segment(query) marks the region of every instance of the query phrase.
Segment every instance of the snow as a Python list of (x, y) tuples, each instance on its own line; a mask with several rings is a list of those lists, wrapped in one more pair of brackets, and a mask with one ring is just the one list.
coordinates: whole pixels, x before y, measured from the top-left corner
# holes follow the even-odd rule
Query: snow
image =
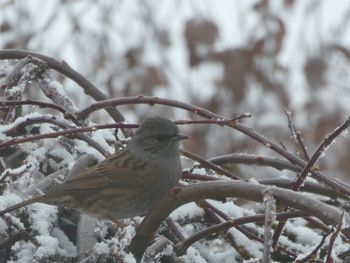
[(250, 254), (254, 257), (258, 258), (262, 258), (262, 254), (263, 244), (253, 241), (249, 239), (235, 228), (230, 228), (229, 231), (232, 235), (233, 236), (236, 243), (244, 248)]
[(203, 216), (204, 214), (203, 210), (197, 206), (194, 202), (193, 202), (182, 205), (181, 207), (180, 207), (174, 210), (170, 215), (170, 217), (174, 220), (182, 220), (195, 217), (198, 216)]
[(207, 170), (204, 168), (194, 168), (192, 172), (192, 173), (202, 175), (207, 175)]
[(199, 253), (195, 248), (192, 247), (188, 248), (187, 253), (187, 254), (179, 258), (185, 260), (185, 262), (192, 263), (207, 263), (207, 262)]
[(115, 141), (115, 137), (113, 135), (113, 129), (109, 129), (107, 130), (101, 129), (103, 130), (97, 130), (93, 132), (92, 131), (91, 138), (95, 141), (110, 153), (114, 153), (115, 150), (114, 147), (110, 146), (106, 141), (107, 140)]
[(104, 254), (108, 255), (110, 251), (109, 246), (105, 243), (101, 242), (97, 242), (99, 243), (96, 243), (93, 249), (93, 251), (97, 254)]
[(15, 260), (9, 260), (8, 263), (26, 263), (30, 262), (33, 258), (33, 255), (36, 248), (35, 247), (32, 243), (20, 241), (21, 242), (17, 242), (12, 246), (12, 250), (15, 254), (17, 259)]
[(0, 196), (0, 210), (2, 210), (10, 206), (18, 203), (22, 201), (22, 200), (17, 194), (10, 192), (12, 193), (6, 193)]
[(29, 209), (33, 210), (29, 213), (29, 219), (31, 223), (32, 228), (37, 231), (41, 235), (45, 235), (49, 236), (50, 233), (53, 227), (57, 220), (57, 207), (40, 203), (36, 203), (31, 205), (30, 204)]
[(42, 235), (44, 236), (38, 235), (40, 236), (36, 236), (36, 238), (40, 244), (41, 245), (35, 252), (33, 256), (34, 258), (38, 258), (38, 259), (46, 257), (53, 255), (55, 255), (58, 251), (62, 253), (63, 252), (59, 247), (59, 243), (57, 239), (46, 235)]
[[(309, 88), (304, 72), (305, 61), (310, 56), (325, 52), (328, 44), (336, 37), (336, 42), (347, 47), (350, 39), (349, 27), (339, 25), (345, 24), (350, 5), (345, 1), (297, 1), (288, 9), (284, 7), (285, 1), (274, 0), (269, 2), (270, 8), (263, 11), (251, 10), (256, 0), (242, 1), (218, 0), (169, 1), (102, 1), (93, 5), (81, 1), (67, 2), (63, 9), (60, 1), (40, 1), (21, 1), (11, 8), (3, 7), (0, 25), (8, 21), (16, 30), (1, 33), (0, 46), (4, 46), (17, 36), (31, 37), (26, 47), (64, 60), (95, 83), (104, 93), (108, 78), (112, 76), (111, 84), (117, 97), (123, 95), (121, 88), (142, 68), (129, 69), (122, 56), (131, 47), (141, 47), (145, 50), (139, 58), (144, 64), (159, 67), (165, 74), (168, 84), (156, 86), (154, 94), (163, 97), (169, 97), (188, 102), (195, 99), (199, 103), (209, 101), (213, 94), (224, 98), (218, 102), (224, 104), (216, 110), (226, 116), (234, 112), (250, 110), (259, 117), (248, 121), (248, 125), (266, 129), (281, 127), (286, 121), (280, 112), (284, 106), (276, 96), (252, 76), (247, 77), (249, 84), (246, 88), (246, 97), (242, 105), (232, 103), (225, 90), (218, 88), (224, 73), (222, 64), (205, 61), (192, 69), (188, 64), (188, 52), (183, 34), (186, 21), (194, 17), (212, 19), (219, 28), (218, 40), (211, 48), (216, 51), (246, 47), (275, 30), (277, 25), (268, 21), (268, 17), (274, 15), (283, 20), (286, 32), (282, 49), (275, 62), (268, 58), (262, 58), (253, 66), (260, 66), (280, 82), (287, 83), (283, 87), (289, 100), (288, 108), (295, 112), (295, 123), (300, 129), (309, 128), (325, 113), (349, 112), (347, 77), (348, 62), (341, 56), (332, 56), (326, 76), (328, 84), (315, 93), (315, 98), (308, 96), (314, 91)], [(55, 138), (21, 144), (21, 148), (28, 156), (19, 166), (7, 168), (4, 172), (23, 173), (12, 187), (19, 192), (33, 185), (32, 172), (46, 166), (54, 170), (72, 166), (80, 153), (90, 153), (100, 161), (105, 157), (81, 140), (72, 140), (72, 147), (63, 144), (61, 138)], [(12, 249), (18, 258), (17, 262), (27, 262), (35, 253), (37, 258), (60, 252), (60, 243), (68, 255), (73, 255), (75, 248), (63, 233), (55, 228), (57, 208), (36, 203), (27, 209), (32, 229), (39, 233), (38, 238), (43, 245), (37, 252), (30, 242), (17, 242)], [(321, 233), (306, 226), (304, 220), (293, 220), (287, 222), (286, 231), (296, 237), (294, 241), (282, 235), (280, 242), (305, 254), (320, 241)], [(262, 211), (260, 204), (239, 204), (235, 199), (229, 202), (208, 201), (214, 206), (234, 218), (255, 214)], [(108, 254), (112, 251), (120, 254), (135, 233), (133, 225), (120, 232), (122, 239), (113, 239), (95, 244), (96, 252)], [(70, 82), (51, 81), (50, 85), (64, 98), (71, 99), (80, 107), (92, 101), (87, 95), (77, 96), (77, 85)], [(175, 210), (170, 216), (175, 221), (204, 216), (204, 212), (192, 202)], [(115, 147), (105, 141), (114, 141), (113, 130), (99, 130), (88, 134), (108, 152), (113, 153)], [(257, 258), (261, 257), (262, 245), (251, 241), (232, 228), (231, 232), (239, 242)], [(210, 149), (226, 152), (245, 151), (242, 149), (219, 147), (226, 144), (216, 129), (208, 143)], [(53, 116), (32, 112), (16, 119), (14, 123), (0, 126), (0, 139), (4, 141), (10, 139), (3, 133), (28, 118)], [(211, 253), (214, 246), (217, 250), (215, 255), (219, 261), (226, 256), (231, 259), (239, 255), (230, 246), (226, 248), (232, 252), (219, 251), (220, 239), (205, 243)], [(138, 113), (150, 114), (149, 106), (137, 106), (137, 110), (126, 108), (123, 112), (129, 121), (136, 121)], [(20, 196), (6, 192), (0, 198), (0, 209), (22, 201)], [(205, 262), (196, 248), (191, 247), (183, 258), (190, 262)], [(169, 33), (170, 46), (163, 46), (155, 40), (156, 30), (165, 30)], [(317, 115), (308, 116), (305, 112), (314, 100), (322, 106)], [(198, 225), (186, 225), (181, 228), (187, 236), (195, 232)], [(338, 238), (333, 252), (338, 253), (347, 249)], [(41, 124), (40, 133), (52, 132), (52, 124)], [(95, 119), (102, 122), (110, 119), (101, 110)], [(0, 72), (10, 72), (12, 68), (6, 63), (0, 65)], [(69, 22), (72, 16), (77, 16), (76, 25), (81, 31), (76, 32), (73, 24)], [(7, 229), (5, 222), (0, 219), (0, 232), (5, 233)], [(11, 93), (20, 91), (24, 88), (23, 84), (11, 88)], [(177, 111), (172, 116), (188, 117), (187, 112)], [(192, 172), (203, 175), (207, 173), (204, 168), (197, 168)], [(239, 142), (245, 135), (234, 132), (234, 139)], [(12, 221), (23, 227), (19, 219), (11, 214)], [(103, 238), (107, 228), (101, 226), (98, 230)], [(27, 89), (24, 96), (30, 97), (35, 91)], [(258, 148), (255, 153), (266, 153), (269, 149)], [(136, 262), (131, 255), (125, 254), (129, 262)], [(255, 167), (253, 175), (265, 173)], [(248, 224), (261, 233), (263, 228)], [(101, 52), (106, 56), (103, 61), (98, 61)], [(102, 33), (104, 42), (99, 44), (99, 37)], [(329, 153), (324, 151), (321, 157), (329, 157)], [(18, 16), (17, 11), (23, 12), (24, 16)], [(183, 127), (191, 131), (194, 126)], [(310, 195), (321, 200), (329, 199)], [(307, 181), (316, 181), (308, 176)], [(340, 164), (334, 162), (333, 169)], [(105, 8), (99, 10), (99, 3)], [(92, 41), (85, 41), (88, 35)], [(278, 173), (282, 178), (286, 173)], [(232, 130), (224, 131), (231, 135)], [(274, 141), (280, 139), (273, 135)], [(41, 15), (37, 15), (39, 6)], [(323, 158), (323, 163), (330, 158)], [(272, 146), (267, 142), (266, 147)]]
[[(12, 123), (3, 125), (3, 123), (0, 127), (0, 133), (4, 133), (10, 130), (14, 127), (15, 127), (20, 124), (24, 122), (28, 119), (39, 117), (43, 116), (39, 113), (33, 112), (31, 113), (29, 113), (22, 116), (17, 117)], [(52, 115), (45, 115), (48, 117), (52, 117)]]
[(64, 249), (67, 254), (67, 256), (72, 257), (76, 256), (76, 246), (72, 243), (61, 229), (57, 227), (54, 227), (50, 233), (52, 237), (57, 239), (61, 248)]
[(295, 235), (297, 243), (306, 245), (310, 246), (319, 244), (321, 240), (321, 238), (320, 234), (315, 232), (315, 231), (310, 228), (306, 226), (297, 226), (288, 221), (286, 224), (285, 229), (290, 233), (294, 235)]
[(74, 147), (75, 150), (81, 153), (89, 154), (93, 156), (96, 160), (101, 161), (104, 159), (104, 156), (98, 151), (94, 148), (90, 147), (85, 141), (77, 140), (79, 139), (74, 139), (75, 146)]

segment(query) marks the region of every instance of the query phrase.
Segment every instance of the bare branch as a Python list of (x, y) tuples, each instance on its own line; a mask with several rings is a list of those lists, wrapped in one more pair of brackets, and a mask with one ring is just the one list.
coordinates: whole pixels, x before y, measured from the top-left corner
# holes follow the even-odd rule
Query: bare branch
[(210, 198), (214, 199), (228, 197), (228, 196), (241, 198), (261, 202), (263, 199), (263, 192), (269, 189), (272, 195), (277, 201), (294, 208), (303, 211), (319, 218), (329, 224), (337, 224), (342, 214), (338, 209), (314, 199), (293, 191), (269, 186), (263, 186), (258, 184), (236, 181), (225, 181), (223, 182), (211, 182), (199, 183), (187, 186), (180, 189), (175, 196), (169, 193), (164, 197), (150, 213), (146, 216), (137, 230), (137, 234), (131, 243), (130, 248), (137, 259), (141, 258), (147, 246), (153, 237), (153, 233), (157, 230), (162, 221), (176, 208), (185, 203)]
[(289, 170), (297, 172), (299, 172), (302, 170), (299, 166), (292, 164), (288, 161), (277, 158), (273, 158), (253, 155), (244, 154), (240, 153), (235, 153), (231, 154), (223, 155), (213, 157), (207, 160), (215, 164), (219, 165), (223, 165), (232, 163), (237, 164), (255, 165), (262, 166), (266, 166), (274, 168), (278, 170)]
[(346, 121), (340, 126), (336, 128), (333, 132), (324, 138), (323, 142), (319, 145), (307, 164), (303, 169), (301, 173), (299, 174), (297, 179), (292, 189), (294, 190), (298, 190), (310, 171), (310, 170), (314, 165), (327, 148), (335, 139), (337, 137), (349, 127), (350, 123), (350, 117), (348, 117)]
[[(204, 230), (200, 231), (188, 238), (184, 240), (179, 242), (175, 245), (175, 249), (179, 255), (185, 254), (188, 248), (194, 243), (215, 233), (226, 232), (229, 228), (245, 224), (257, 222), (263, 222), (265, 218), (265, 214), (259, 214), (252, 216), (248, 216), (234, 219), (230, 219), (222, 223), (217, 224), (209, 227)], [(276, 214), (276, 219), (279, 220), (287, 218), (292, 218), (308, 216), (305, 212), (299, 211), (295, 211), (293, 212), (284, 212)]]
[(75, 116), (68, 112), (62, 107), (56, 104), (45, 102), (30, 100), (18, 100), (10, 101), (6, 100), (8, 101), (0, 101), (0, 107), (3, 106), (15, 106), (13, 107), (24, 105), (35, 105), (40, 107), (41, 108), (51, 108), (61, 112), (62, 113), (64, 118), (72, 120), (74, 124), (79, 125), (80, 125), (79, 121), (75, 118)]
[[(8, 50), (0, 50), (0, 59), (22, 59), (28, 56), (36, 57), (46, 62), (49, 67), (59, 72), (67, 77), (71, 79), (81, 87), (84, 89), (85, 93), (89, 95), (97, 101), (104, 100), (108, 97), (104, 94), (88, 80), (82, 75), (78, 72), (73, 69), (64, 61), (60, 62), (50, 57), (37, 53), (24, 50), (6, 49)], [(105, 110), (107, 110), (113, 119), (117, 122), (121, 122), (125, 120), (122, 114), (116, 109), (109, 108)]]
[[(100, 145), (95, 141), (85, 134), (81, 134), (81, 132), (85, 132), (94, 131), (99, 128), (94, 127), (84, 128), (74, 128), (70, 125), (53, 117), (40, 116), (38, 117), (28, 118), (14, 126), (5, 132), (7, 134), (16, 132), (17, 129), (21, 129), (28, 125), (39, 123), (50, 123), (55, 125), (65, 130), (44, 134), (34, 135), (30, 135), (19, 137), (0, 143), (0, 149), (6, 148), (8, 147), (26, 142), (33, 141), (41, 139), (54, 138), (65, 135), (74, 135), (76, 138), (86, 142), (88, 144), (98, 150), (101, 154), (106, 157), (110, 154)], [(99, 129), (105, 128), (105, 126), (100, 126)]]
[[(326, 149), (335, 139), (337, 137), (349, 127), (350, 123), (350, 117), (348, 117), (346, 121), (340, 126), (335, 129), (332, 133), (325, 137), (321, 144), (318, 146), (314, 153), (293, 184), (291, 189), (295, 191), (298, 191), (303, 183), (310, 172), (311, 169)], [(275, 247), (282, 232), (285, 224), (285, 222), (279, 222), (278, 226), (276, 228), (273, 239), (273, 246)]]
[(32, 58), (27, 56), (27, 57), (24, 58), (18, 61), (11, 71), (7, 76), (5, 80), (3, 85), (0, 88), (0, 97), (3, 97), (8, 89), (16, 85), (18, 82), (21, 76), (21, 71), (25, 65), (31, 62)]
[(240, 177), (218, 166), (208, 161), (207, 161), (195, 154), (190, 152), (183, 149), (181, 149), (181, 154), (199, 163), (203, 166), (212, 170), (219, 174), (227, 176), (233, 179), (238, 180), (240, 179)]
[(314, 258), (315, 258), (318, 252), (324, 244), (327, 238), (331, 232), (332, 231), (328, 230), (324, 233), (323, 232), (322, 238), (320, 242), (308, 255), (298, 261), (301, 263), (304, 263), (309, 262)]
[(341, 230), (343, 223), (344, 211), (342, 215), (342, 216), (339, 220), (339, 222), (334, 232), (331, 236), (329, 243), (327, 254), (326, 263), (330, 263), (334, 262), (332, 258), (332, 252), (334, 244), (335, 241)]
[[(327, 186), (315, 182), (311, 182), (307, 181), (301, 187), (300, 191), (308, 192), (324, 196), (327, 196), (331, 198), (342, 198), (348, 201), (350, 197), (346, 195), (337, 192), (333, 189)], [(277, 186), (283, 188), (290, 189), (295, 181), (294, 179), (282, 178), (273, 178), (269, 179), (261, 179), (257, 180), (260, 184), (267, 185), (272, 185)], [(182, 179), (186, 180), (209, 181), (213, 181), (222, 180), (219, 178), (214, 176), (184, 172), (182, 175)]]
[(301, 137), (300, 132), (301, 131), (297, 131), (293, 122), (292, 115), (291, 117), (291, 112), (287, 110), (285, 110), (285, 113), (287, 117), (288, 121), (288, 126), (295, 142), (295, 145), (298, 153), (298, 150), (299, 146), (303, 154), (305, 160), (308, 161), (310, 159), (305, 146)]
[[(98, 102), (89, 106), (78, 113), (77, 118), (85, 119), (91, 112), (107, 107), (134, 104), (147, 104), (152, 105), (157, 104), (170, 106), (183, 109), (203, 117), (211, 119), (214, 118), (219, 119), (223, 117), (202, 108), (184, 103), (180, 101), (147, 96), (137, 96), (133, 97), (127, 97), (107, 100)], [(307, 164), (305, 161), (290, 153), (277, 144), (267, 139), (262, 135), (250, 128), (236, 122), (235, 124), (230, 123), (225, 125), (233, 128), (252, 138), (268, 148), (283, 156), (292, 163), (304, 168)], [(342, 184), (340, 184), (333, 179), (328, 177), (319, 171), (312, 171), (314, 177), (319, 180), (327, 184), (333, 188), (346, 194), (350, 195), (350, 186)]]
[(272, 235), (272, 225), (275, 219), (276, 213), (276, 207), (275, 200), (270, 192), (270, 189), (267, 189), (267, 190), (264, 194), (265, 218), (264, 227), (264, 246), (262, 262), (265, 263), (269, 263), (271, 260), (271, 255)]

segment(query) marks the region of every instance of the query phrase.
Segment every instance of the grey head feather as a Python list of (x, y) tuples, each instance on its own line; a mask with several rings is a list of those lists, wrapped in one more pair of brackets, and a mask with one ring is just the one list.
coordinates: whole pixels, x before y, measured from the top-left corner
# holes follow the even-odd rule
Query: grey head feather
[(157, 157), (172, 157), (178, 154), (179, 145), (179, 141), (177, 137), (179, 133), (178, 127), (169, 119), (158, 116), (155, 116), (148, 118), (142, 123), (132, 139), (128, 144), (129, 149), (140, 156), (148, 158)]

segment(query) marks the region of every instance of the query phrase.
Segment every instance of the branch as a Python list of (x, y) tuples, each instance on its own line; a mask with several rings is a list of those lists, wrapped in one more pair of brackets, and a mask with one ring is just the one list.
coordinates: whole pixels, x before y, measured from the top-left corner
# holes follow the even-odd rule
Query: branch
[[(216, 119), (223, 119), (222, 116), (218, 115), (203, 108), (184, 103), (180, 101), (148, 96), (136, 96), (134, 97), (128, 97), (105, 100), (92, 104), (81, 111), (77, 114), (78, 119), (84, 119), (94, 111), (107, 107), (134, 104), (148, 104), (152, 106), (156, 104), (179, 108), (209, 119), (215, 118)], [(301, 167), (304, 167), (308, 164), (303, 160), (287, 151), (277, 144), (267, 139), (263, 136), (252, 129), (236, 122), (235, 124), (229, 123), (225, 124), (225, 125), (233, 128), (255, 140), (284, 157), (292, 163)], [(350, 195), (350, 186), (338, 183), (334, 179), (330, 178), (318, 171), (312, 171), (315, 178), (327, 184), (333, 188), (346, 194)]]
[[(18, 137), (8, 141), (0, 143), (0, 149), (6, 148), (15, 145), (22, 143), (43, 139), (54, 138), (61, 136), (73, 135), (82, 140), (87, 142), (87, 143), (95, 148), (99, 151), (105, 156), (109, 155), (104, 149), (95, 142), (89, 137), (85, 135), (79, 133), (88, 132), (92, 132), (101, 129), (129, 128), (138, 128), (140, 124), (133, 124), (117, 123), (97, 125), (88, 127), (74, 128), (68, 124), (67, 124), (52, 117), (41, 116), (37, 117), (29, 118), (22, 122), (17, 124), (10, 129), (6, 131), (6, 134), (9, 135), (18, 129), (23, 128), (27, 125), (39, 123), (51, 123), (57, 125), (65, 130), (50, 133)], [(216, 169), (218, 173), (222, 173), (228, 176), (236, 176), (221, 168), (211, 164), (212, 170)], [(191, 155), (196, 161), (201, 162), (208, 163), (208, 162), (195, 155), (190, 153), (183, 150), (184, 151), (184, 155), (187, 154)], [(219, 121), (211, 122), (210, 123), (219, 125), (227, 122), (227, 120)], [(183, 125), (188, 124), (192, 122), (191, 120), (186, 120), (186, 123), (180, 122), (179, 125)], [(198, 124), (204, 123), (201, 121), (192, 121)]]
[(15, 145), (27, 142), (45, 139), (51, 138), (55, 138), (61, 136), (73, 135), (77, 136), (78, 139), (85, 140), (80, 137), (81, 136), (76, 135), (77, 133), (86, 132), (92, 132), (100, 129), (104, 129), (127, 128), (135, 128), (135, 124), (115, 123), (111, 124), (105, 124), (97, 125), (90, 127), (76, 128), (72, 128), (55, 132), (46, 133), (42, 134), (18, 137), (8, 141), (0, 143), (0, 149), (2, 149)]
[(329, 243), (327, 254), (326, 263), (330, 263), (334, 262), (331, 256), (333, 247), (334, 245), (335, 240), (339, 234), (343, 223), (343, 221), (344, 211), (342, 215), (342, 216), (339, 221), (335, 231), (334, 232), (331, 237)]
[(272, 158), (253, 155), (244, 154), (240, 153), (232, 153), (234, 154), (229, 154), (218, 156), (213, 157), (207, 160), (210, 162), (219, 165), (224, 165), (230, 163), (251, 165), (266, 166), (274, 168), (280, 171), (283, 170), (289, 170), (297, 172), (299, 172), (302, 170), (299, 166), (292, 164), (288, 161), (277, 158)]
[(272, 225), (275, 219), (276, 211), (276, 204), (275, 200), (271, 194), (269, 188), (264, 194), (265, 217), (264, 224), (264, 246), (262, 263), (269, 263), (271, 260), (271, 255), (272, 233)]
[(30, 57), (25, 57), (17, 62), (15, 66), (13, 67), (11, 72), (6, 76), (6, 78), (0, 88), (0, 97), (3, 97), (8, 89), (11, 88), (17, 84), (21, 76), (21, 71), (25, 65), (31, 62), (32, 58)]
[(306, 256), (298, 261), (298, 262), (303, 263), (309, 262), (316, 257), (316, 256), (318, 252), (321, 248), (325, 242), (326, 238), (328, 237), (331, 232), (330, 229), (322, 234), (322, 238), (319, 244)]
[[(0, 143), (0, 149), (6, 148), (15, 145), (26, 142), (33, 141), (41, 139), (54, 138), (64, 135), (74, 135), (76, 138), (86, 142), (88, 144), (93, 147), (106, 157), (109, 155), (109, 152), (105, 151), (103, 147), (91, 138), (85, 134), (81, 134), (81, 132), (95, 131), (97, 129), (96, 126), (90, 127), (76, 128), (62, 121), (60, 121), (53, 117), (41, 116), (38, 117), (28, 118), (21, 122), (15, 125), (10, 129), (5, 132), (6, 134), (10, 133), (19, 128), (23, 128), (27, 125), (39, 123), (50, 123), (55, 125), (65, 130), (50, 133), (35, 135), (30, 135), (19, 137)], [(108, 125), (96, 125), (102, 128), (106, 126), (109, 127)], [(113, 125), (118, 125), (117, 123)]]
[[(222, 223), (214, 225), (209, 227), (204, 230), (200, 231), (188, 238), (184, 240), (177, 243), (174, 248), (177, 254), (181, 255), (185, 254), (187, 250), (192, 244), (213, 234), (221, 232), (226, 232), (229, 228), (241, 225), (250, 223), (263, 222), (265, 218), (265, 214), (258, 214), (253, 216), (248, 216), (234, 219), (230, 219)], [(293, 212), (284, 212), (276, 214), (276, 219), (279, 220), (289, 218), (305, 217), (307, 214), (301, 211), (295, 211)]]
[[(208, 202), (207, 200), (200, 200), (202, 201), (197, 201), (196, 203), (199, 207), (203, 208), (206, 213), (210, 218), (210, 220), (217, 224), (220, 224), (223, 218), (226, 222), (227, 221), (231, 220), (232, 218), (222, 211)], [(239, 245), (236, 240), (232, 233), (228, 232), (227, 232), (225, 236), (230, 242), (233, 248), (240, 254), (242, 258), (247, 259), (253, 256), (244, 248)], [(257, 241), (258, 242), (263, 243), (263, 241), (258, 235), (255, 231), (247, 227), (247, 226), (238, 225), (234, 227), (249, 239)]]
[[(350, 200), (350, 197), (337, 192), (333, 189), (329, 187), (315, 182), (307, 181), (302, 186), (300, 190), (306, 192), (308, 192), (324, 196), (327, 196), (334, 199), (337, 198), (342, 198), (346, 200)], [(273, 178), (269, 179), (258, 179), (259, 184), (268, 185), (273, 185), (282, 188), (290, 189), (292, 186), (295, 180), (286, 178)], [(198, 174), (183, 172), (181, 179), (185, 180), (208, 181), (214, 181), (223, 180), (220, 178), (208, 175)]]
[(304, 158), (307, 162), (310, 159), (305, 146), (301, 137), (300, 132), (296, 130), (295, 126), (292, 119), (291, 112), (287, 110), (285, 110), (285, 113), (287, 117), (288, 121), (288, 126), (295, 142), (296, 149), (298, 149), (298, 145), (300, 147), (304, 156)]
[(235, 180), (239, 180), (240, 178), (240, 177), (218, 166), (210, 162), (205, 160), (199, 156), (195, 154), (190, 152), (183, 149), (180, 150), (180, 151), (182, 155), (183, 155), (199, 163), (203, 166), (212, 170), (219, 174), (227, 176)]
[(51, 108), (61, 112), (62, 113), (64, 118), (72, 120), (74, 124), (79, 125), (80, 125), (79, 121), (69, 112), (68, 112), (62, 107), (56, 104), (52, 103), (38, 101), (30, 100), (20, 100), (10, 101), (6, 100), (8, 101), (0, 101), (0, 107), (5, 106), (15, 106), (13, 107), (24, 105), (35, 105), (40, 107), (41, 108)]
[(317, 200), (303, 195), (297, 192), (276, 187), (264, 186), (254, 183), (235, 181), (226, 181), (222, 182), (209, 182), (199, 183), (187, 186), (180, 189), (175, 196), (169, 192), (144, 219), (137, 230), (137, 233), (130, 245), (130, 249), (137, 259), (140, 260), (147, 246), (150, 242), (159, 226), (173, 210), (182, 205), (189, 202), (198, 201), (204, 199), (213, 199), (231, 197), (236, 197), (255, 201), (262, 202), (263, 198), (263, 192), (269, 189), (273, 197), (279, 202), (317, 217), (329, 224), (337, 224), (342, 215), (341, 211), (329, 205), (323, 203)]
[(346, 121), (340, 126), (336, 128), (333, 132), (324, 138), (323, 142), (319, 145), (314, 153), (298, 177), (292, 189), (294, 190), (298, 190), (306, 178), (311, 169), (320, 157), (329, 146), (335, 139), (337, 137), (349, 127), (350, 123), (350, 117), (348, 117)]
[[(295, 191), (298, 191), (305, 180), (311, 169), (320, 157), (329, 146), (335, 139), (337, 137), (349, 127), (350, 123), (350, 117), (348, 117), (346, 121), (340, 126), (335, 129), (332, 133), (325, 137), (321, 144), (319, 145), (310, 159), (306, 165), (298, 176), (291, 189)], [(276, 228), (273, 239), (273, 247), (275, 247), (282, 232), (285, 224), (285, 222), (279, 222), (279, 223)]]
[[(59, 72), (75, 82), (77, 84), (84, 89), (85, 93), (93, 98), (98, 101), (104, 100), (108, 97), (104, 94), (88, 80), (82, 75), (69, 66), (65, 61), (60, 62), (50, 57), (37, 53), (29, 51), (23, 50), (7, 49), (5, 50), (0, 50), (0, 59), (4, 60), (5, 59), (22, 59), (28, 56), (36, 57), (46, 62), (49, 67)], [(117, 109), (113, 108), (106, 109), (112, 118), (117, 122), (121, 122), (125, 120), (123, 116)]]

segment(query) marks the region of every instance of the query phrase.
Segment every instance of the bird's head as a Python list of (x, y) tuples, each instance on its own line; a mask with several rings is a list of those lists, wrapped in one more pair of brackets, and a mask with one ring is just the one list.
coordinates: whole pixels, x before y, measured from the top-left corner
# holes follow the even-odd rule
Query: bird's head
[(178, 153), (179, 145), (179, 141), (189, 138), (189, 137), (180, 133), (177, 126), (169, 119), (157, 116), (148, 118), (142, 122), (139, 128), (132, 139), (129, 143), (129, 147), (138, 148), (138, 150), (141, 150), (148, 154), (153, 155), (166, 156), (170, 156)]

